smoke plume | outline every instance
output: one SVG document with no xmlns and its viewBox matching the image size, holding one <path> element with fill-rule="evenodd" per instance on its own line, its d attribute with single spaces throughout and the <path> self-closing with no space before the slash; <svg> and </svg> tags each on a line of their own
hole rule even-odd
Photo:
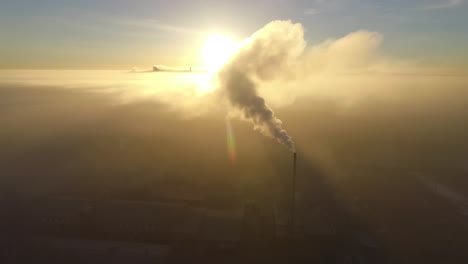
<svg viewBox="0 0 468 264">
<path fill-rule="evenodd" d="M 228 63 L 223 66 L 218 73 L 218 80 L 221 87 L 226 94 L 232 106 L 241 111 L 243 118 L 253 123 L 255 129 L 258 130 L 265 135 L 270 136 L 286 146 L 290 150 L 294 152 L 295 150 L 294 142 L 291 137 L 282 126 L 282 121 L 276 117 L 273 111 L 259 94 L 257 88 L 260 82 L 271 80 L 280 75 L 284 77 L 286 72 L 291 69 L 298 55 L 302 53 L 305 45 L 303 37 L 303 27 L 299 24 L 294 24 L 289 21 L 275 21 L 268 24 L 263 28 L 255 33 L 243 43 L 242 47 L 233 56 Z"/>
</svg>

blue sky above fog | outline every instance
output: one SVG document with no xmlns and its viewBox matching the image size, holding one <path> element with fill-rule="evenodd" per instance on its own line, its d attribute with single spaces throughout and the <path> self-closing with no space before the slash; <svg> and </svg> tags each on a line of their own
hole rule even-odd
<svg viewBox="0 0 468 264">
<path fill-rule="evenodd" d="M 241 41 L 270 21 L 278 19 L 289 19 L 303 24 L 306 30 L 306 40 L 311 44 L 319 43 L 328 38 L 338 38 L 350 32 L 362 29 L 379 32 L 384 35 L 383 51 L 393 56 L 408 57 L 423 61 L 457 65 L 462 65 L 468 57 L 468 5 L 461 0 L 393 1 L 342 0 L 288 1 L 283 0 L 265 1 L 129 1 L 118 0 L 92 1 L 23 1 L 19 0 L 0 4 L 0 29 L 2 41 L 0 56 L 5 59 L 0 62 L 1 68 L 53 68 L 88 67 L 93 68 L 122 67 L 155 63 L 170 64 L 189 64 L 197 62 L 199 52 L 207 35 L 214 33 L 226 34 Z"/>
</svg>

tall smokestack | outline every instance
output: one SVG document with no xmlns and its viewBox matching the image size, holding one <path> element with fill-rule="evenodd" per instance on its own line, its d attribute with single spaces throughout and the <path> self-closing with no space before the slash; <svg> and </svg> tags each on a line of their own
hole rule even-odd
<svg viewBox="0 0 468 264">
<path fill-rule="evenodd" d="M 296 168 L 297 155 L 295 151 L 293 154 L 293 172 L 292 176 L 291 197 L 291 214 L 290 229 L 291 237 L 294 238 L 294 233 L 295 221 L 295 194 Z"/>
</svg>

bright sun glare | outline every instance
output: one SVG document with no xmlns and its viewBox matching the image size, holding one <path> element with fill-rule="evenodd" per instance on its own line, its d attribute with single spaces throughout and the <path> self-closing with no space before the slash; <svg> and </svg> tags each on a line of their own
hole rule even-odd
<svg viewBox="0 0 468 264">
<path fill-rule="evenodd" d="M 227 62 L 229 58 L 235 51 L 237 47 L 236 43 L 232 39 L 222 35 L 212 35 L 207 38 L 204 49 L 203 54 L 203 58 L 205 66 L 211 71 L 214 71 L 220 68 L 223 64 Z"/>
</svg>

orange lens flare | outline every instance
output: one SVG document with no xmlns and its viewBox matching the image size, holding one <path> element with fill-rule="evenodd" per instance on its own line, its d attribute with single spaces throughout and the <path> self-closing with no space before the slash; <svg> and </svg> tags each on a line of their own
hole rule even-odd
<svg viewBox="0 0 468 264">
<path fill-rule="evenodd" d="M 228 156 L 232 165 L 234 165 L 236 161 L 236 155 L 237 157 L 236 150 L 235 139 L 230 119 L 226 119 L 227 137 L 227 146 Z"/>
</svg>

